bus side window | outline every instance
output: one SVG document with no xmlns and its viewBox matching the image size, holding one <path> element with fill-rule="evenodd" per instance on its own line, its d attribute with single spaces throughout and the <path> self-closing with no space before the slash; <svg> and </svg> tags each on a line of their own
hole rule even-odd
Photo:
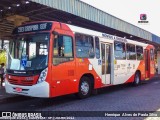
<svg viewBox="0 0 160 120">
<path fill-rule="evenodd" d="M 114 54 L 115 58 L 116 59 L 126 59 L 125 45 L 125 43 L 117 41 L 115 41 L 114 44 L 114 52 L 115 56 Z"/>
<path fill-rule="evenodd" d="M 95 50 L 96 58 L 99 59 L 100 57 L 100 52 L 99 39 L 98 37 L 95 37 Z"/>
<path fill-rule="evenodd" d="M 71 37 L 69 36 L 68 36 L 61 35 L 57 37 L 54 39 L 54 43 L 53 47 L 54 45 L 53 54 L 53 64 L 55 65 L 59 65 L 57 64 L 63 63 L 68 61 L 73 60 L 73 41 Z"/>
<path fill-rule="evenodd" d="M 143 60 L 143 47 L 139 46 L 136 46 L 136 48 L 137 60 Z"/>
<path fill-rule="evenodd" d="M 130 44 L 126 44 L 127 50 L 127 59 L 132 60 L 136 60 L 136 54 L 135 49 L 135 45 Z"/>
<path fill-rule="evenodd" d="M 95 54 L 94 53 L 94 46 L 93 37 L 88 35 L 77 33 L 75 34 L 76 46 L 76 56 L 80 58 L 94 58 Z"/>
</svg>

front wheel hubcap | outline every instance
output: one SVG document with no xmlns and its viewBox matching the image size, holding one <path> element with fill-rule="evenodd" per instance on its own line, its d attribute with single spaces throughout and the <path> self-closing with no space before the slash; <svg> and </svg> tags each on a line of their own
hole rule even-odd
<svg viewBox="0 0 160 120">
<path fill-rule="evenodd" d="M 84 81 L 83 83 L 82 81 L 81 88 L 81 92 L 83 95 L 87 95 L 89 91 L 89 86 L 88 82 Z"/>
</svg>

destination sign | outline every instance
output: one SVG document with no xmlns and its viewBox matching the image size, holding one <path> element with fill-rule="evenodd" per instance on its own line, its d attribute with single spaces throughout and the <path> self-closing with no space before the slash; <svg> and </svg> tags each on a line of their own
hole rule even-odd
<svg viewBox="0 0 160 120">
<path fill-rule="evenodd" d="M 123 42 L 127 42 L 126 38 L 122 38 L 117 36 L 110 35 L 105 33 L 102 33 L 102 36 L 112 40 L 114 40 Z"/>
<path fill-rule="evenodd" d="M 51 30 L 52 26 L 52 23 L 50 22 L 42 22 L 44 23 L 40 22 L 42 23 L 37 23 L 31 24 L 23 25 L 14 29 L 13 32 L 13 34 L 17 34 L 31 32 L 35 32 L 42 31 Z"/>
</svg>

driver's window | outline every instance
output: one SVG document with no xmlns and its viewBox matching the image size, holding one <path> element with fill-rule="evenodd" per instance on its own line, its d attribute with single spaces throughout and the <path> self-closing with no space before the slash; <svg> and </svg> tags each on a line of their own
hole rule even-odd
<svg viewBox="0 0 160 120">
<path fill-rule="evenodd" d="M 56 36 L 54 40 L 53 51 L 53 64 L 56 65 L 61 64 L 59 63 L 67 62 L 73 60 L 73 41 L 71 37 L 70 36 L 60 35 L 58 36 Z"/>
</svg>

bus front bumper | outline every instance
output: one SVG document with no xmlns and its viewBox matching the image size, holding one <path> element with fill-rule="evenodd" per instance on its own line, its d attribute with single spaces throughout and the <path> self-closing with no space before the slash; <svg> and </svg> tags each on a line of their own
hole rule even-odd
<svg viewBox="0 0 160 120">
<path fill-rule="evenodd" d="M 5 88 L 7 93 L 13 94 L 17 94 L 27 96 L 37 97 L 48 98 L 49 96 L 49 84 L 46 82 L 45 81 L 41 83 L 35 84 L 37 85 L 30 86 L 26 86 L 14 85 L 9 83 L 8 80 L 5 80 Z"/>
</svg>

